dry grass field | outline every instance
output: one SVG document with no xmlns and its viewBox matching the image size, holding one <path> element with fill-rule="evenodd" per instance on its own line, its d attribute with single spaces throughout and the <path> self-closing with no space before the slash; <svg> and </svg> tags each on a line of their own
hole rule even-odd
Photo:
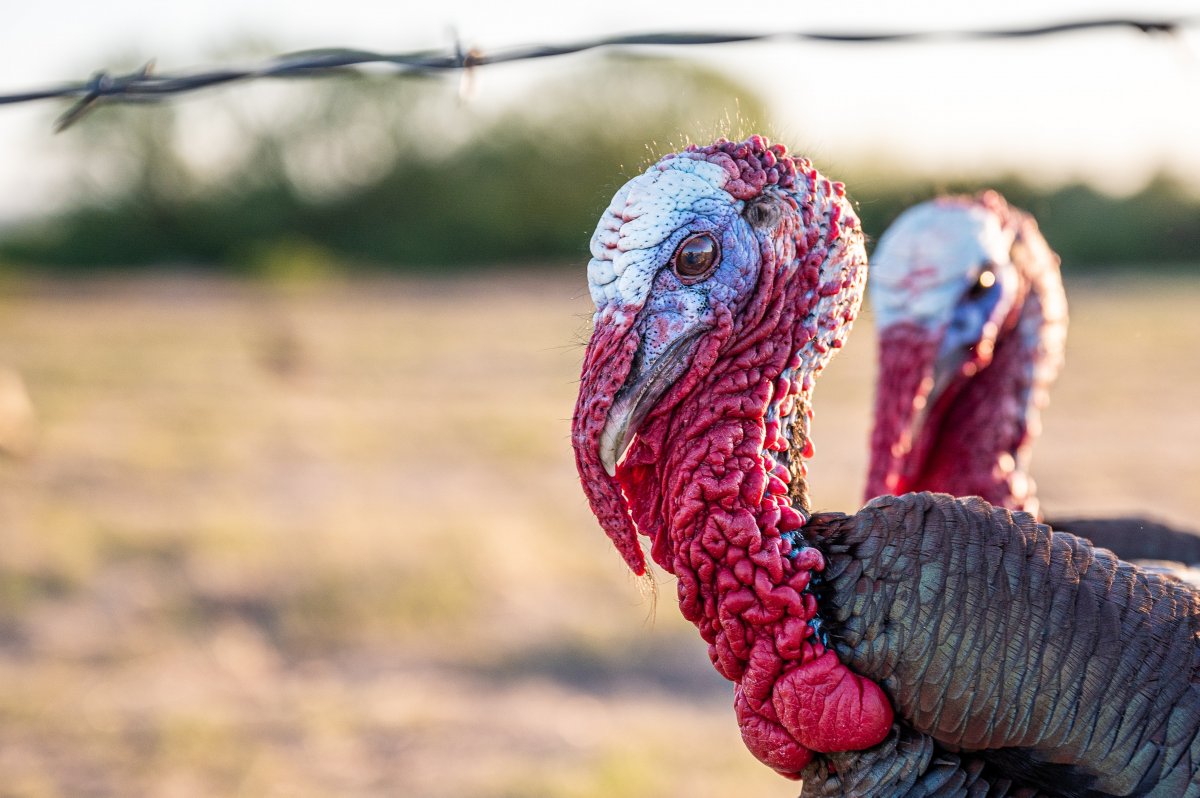
<svg viewBox="0 0 1200 798">
<path fill-rule="evenodd" d="M 567 429 L 590 308 L 578 274 L 530 273 L 501 277 L 269 286 L 183 277 L 76 283 L 7 283 L 0 288 L 0 363 L 22 375 L 38 417 L 32 452 L 0 462 L 0 796 L 470 796 L 474 798 L 792 795 L 796 788 L 758 765 L 739 744 L 727 685 L 714 674 L 694 630 L 679 620 L 670 579 L 660 574 L 657 601 L 625 569 L 596 525 L 576 483 Z M 1061 512 L 1155 511 L 1167 520 L 1200 524 L 1194 510 L 1200 500 L 1200 280 L 1120 280 L 1070 283 L 1073 320 L 1067 368 L 1056 390 L 1034 465 L 1045 507 Z M 813 494 L 820 508 L 855 509 L 862 489 L 873 364 L 869 313 L 818 388 Z"/>
</svg>

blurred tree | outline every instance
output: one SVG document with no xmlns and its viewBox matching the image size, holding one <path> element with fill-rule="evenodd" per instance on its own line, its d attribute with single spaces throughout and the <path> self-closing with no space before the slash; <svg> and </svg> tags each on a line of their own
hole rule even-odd
<svg viewBox="0 0 1200 798">
<path fill-rule="evenodd" d="M 719 72 L 686 62 L 624 55 L 555 62 L 553 77 L 521 91 L 489 71 L 489 89 L 474 103 L 460 100 L 456 76 L 440 78 L 363 74 L 288 83 L 258 83 L 153 108 L 117 107 L 100 110 L 67 134 L 76 147 L 72 203 L 44 220 L 8 231 L 0 244 L 0 260 L 34 268 L 87 270 L 189 264 L 286 278 L 291 264 L 306 275 L 342 268 L 424 269 L 583 258 L 596 219 L 617 187 L 664 153 L 693 141 L 771 131 L 761 99 Z M 1038 190 L 1017 177 L 947 181 L 888 173 L 888 167 L 848 164 L 832 172 L 849 182 L 868 234 L 876 238 L 902 209 L 943 190 L 974 191 L 989 184 L 1035 214 L 1068 272 L 1105 265 L 1195 263 L 1200 252 L 1200 200 L 1163 176 L 1132 197 L 1115 198 L 1083 185 Z"/>
<path fill-rule="evenodd" d="M 1162 173 L 1133 195 L 1117 198 L 1084 184 L 1072 184 L 1053 189 L 1038 188 L 1017 176 L 1002 176 L 985 180 L 976 179 L 934 180 L 927 177 L 907 180 L 876 174 L 847 178 L 848 184 L 859 189 L 855 194 L 865 230 L 876 239 L 905 208 L 941 193 L 974 193 L 987 186 L 999 190 L 1013 203 L 1033 213 L 1045 237 L 1063 259 L 1063 270 L 1069 274 L 1107 268 L 1142 268 L 1152 264 L 1158 269 L 1180 269 L 1194 273 L 1200 257 L 1200 200 L 1181 183 Z"/>
<path fill-rule="evenodd" d="M 257 271 L 267 262 L 278 272 L 277 248 L 328 252 L 330 259 L 411 268 L 537 260 L 583 254 L 594 222 L 616 186 L 661 154 L 645 147 L 649 140 L 667 151 L 688 142 L 764 128 L 763 103 L 728 78 L 697 66 L 651 58 L 607 57 L 580 60 L 522 95 L 498 114 L 462 101 L 447 80 L 373 75 L 336 77 L 299 86 L 255 85 L 197 104 L 105 109 L 71 132 L 78 144 L 78 203 L 45 220 L 9 233 L 0 253 L 11 260 L 52 267 L 152 266 L 164 263 L 201 263 Z"/>
</svg>

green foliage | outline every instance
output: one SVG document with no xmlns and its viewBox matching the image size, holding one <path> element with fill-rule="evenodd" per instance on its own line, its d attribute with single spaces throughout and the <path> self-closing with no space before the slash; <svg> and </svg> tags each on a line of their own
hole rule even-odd
<svg viewBox="0 0 1200 798">
<path fill-rule="evenodd" d="M 104 109 L 67 134 L 77 143 L 73 199 L 52 217 L 9 231 L 0 241 L 0 260 L 21 268 L 95 270 L 180 264 L 206 266 L 273 279 L 305 278 L 343 268 L 442 270 L 452 266 L 582 259 L 596 219 L 616 188 L 661 154 L 691 142 L 769 130 L 762 101 L 717 72 L 676 61 L 611 56 L 575 61 L 549 81 L 517 90 L 503 111 L 461 101 L 448 80 L 349 75 L 313 83 L 245 87 L 192 103 Z M 1162 264 L 1192 261 L 1200 250 L 1200 199 L 1162 176 L 1131 197 L 1115 198 L 1083 185 L 1038 190 L 1016 176 L 949 183 L 905 178 L 849 164 L 832 172 L 849 183 L 868 234 L 876 238 L 903 208 L 945 190 L 972 192 L 989 184 L 1035 215 L 1068 270 L 1127 264 Z"/>
<path fill-rule="evenodd" d="M 1200 252 L 1200 199 L 1170 178 L 1161 174 L 1136 193 L 1126 197 L 1114 197 L 1083 184 L 1073 184 L 1050 190 L 1037 188 L 1013 175 L 988 180 L 937 182 L 928 179 L 911 181 L 902 186 L 893 178 L 882 182 L 878 177 L 867 177 L 860 181 L 848 180 L 866 232 L 876 240 L 898 214 L 911 205 L 941 193 L 974 193 L 987 186 L 999 190 L 1010 202 L 1034 214 L 1047 241 L 1061 255 L 1066 272 L 1122 267 L 1191 268 Z"/>
<path fill-rule="evenodd" d="M 660 59 L 608 58 L 588 61 L 524 93 L 517 109 L 491 114 L 460 102 L 446 83 L 427 79 L 344 77 L 298 87 L 284 97 L 235 95 L 203 118 L 188 120 L 179 107 L 109 109 L 79 130 L 81 175 L 94 163 L 112 164 L 106 186 L 79 192 L 80 199 L 58 216 L 14 232 L 0 243 L 0 256 L 30 264 L 87 269 L 177 262 L 214 264 L 240 272 L 280 271 L 278 252 L 320 252 L 353 263 L 418 268 L 583 256 L 593 223 L 617 186 L 661 153 L 690 141 L 763 128 L 762 103 L 717 73 Z M 189 164 L 189 138 L 197 138 L 196 128 L 230 132 L 236 145 L 217 170 Z M 254 107 L 257 98 L 271 107 Z"/>
</svg>

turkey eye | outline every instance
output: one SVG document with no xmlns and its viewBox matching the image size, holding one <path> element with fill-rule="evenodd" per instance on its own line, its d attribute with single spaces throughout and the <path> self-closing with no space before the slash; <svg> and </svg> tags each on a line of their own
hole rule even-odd
<svg viewBox="0 0 1200 798">
<path fill-rule="evenodd" d="M 719 246 L 710 234 L 700 234 L 686 240 L 676 253 L 673 260 L 673 269 L 682 282 L 689 285 L 704 279 L 712 273 L 719 258 Z"/>
<path fill-rule="evenodd" d="M 968 299 L 977 299 L 981 296 L 996 283 L 996 274 L 992 266 L 987 265 L 981 271 L 976 281 L 968 290 Z"/>
</svg>

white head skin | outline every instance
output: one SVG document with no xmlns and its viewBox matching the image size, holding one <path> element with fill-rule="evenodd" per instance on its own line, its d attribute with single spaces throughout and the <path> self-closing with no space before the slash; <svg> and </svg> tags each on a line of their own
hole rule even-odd
<svg viewBox="0 0 1200 798">
<path fill-rule="evenodd" d="M 913 207 L 901 214 L 881 238 L 872 256 L 868 279 L 871 299 L 879 328 L 883 329 L 899 322 L 911 322 L 931 330 L 947 325 L 966 291 L 979 281 L 983 271 L 990 268 L 1004 295 L 998 304 L 1010 304 L 1018 278 L 1009 256 L 1014 240 L 1014 231 L 1003 229 L 996 215 L 983 206 L 950 199 L 937 199 Z"/>
</svg>

